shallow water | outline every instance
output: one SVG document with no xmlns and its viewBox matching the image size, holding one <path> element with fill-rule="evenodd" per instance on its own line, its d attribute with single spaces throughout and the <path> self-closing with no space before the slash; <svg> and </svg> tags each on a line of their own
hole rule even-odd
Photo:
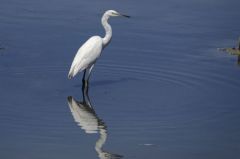
<svg viewBox="0 0 240 159">
<path fill-rule="evenodd" d="M 0 128 L 0 158 L 12 159 L 21 158 L 42 159 L 91 158 L 103 158 L 106 153 L 113 158 L 150 159 L 162 158 L 169 159 L 176 158 L 191 159 L 204 158 L 209 159 L 216 158 L 220 159 L 237 158 L 240 154 L 240 109 L 239 105 L 240 83 L 240 67 L 237 63 L 237 57 L 218 52 L 218 47 L 231 47 L 235 45 L 240 32 L 239 9 L 240 1 L 233 0 L 192 1 L 188 0 L 180 1 L 175 0 L 161 1 L 154 0 L 142 1 L 112 1 L 102 0 L 85 1 L 73 0 L 69 1 L 59 0 L 42 1 L 28 0 L 19 1 L 15 0 L 1 0 L 0 11 L 0 48 L 5 48 L 0 50 Z M 70 95 L 75 101 L 82 101 L 81 82 L 81 74 L 72 80 L 67 80 L 67 74 L 74 55 L 79 46 L 90 36 L 97 34 L 104 35 L 100 20 L 102 13 L 108 9 L 115 9 L 132 16 L 132 19 L 112 18 L 110 22 L 113 28 L 113 39 L 94 68 L 90 83 L 89 97 L 91 101 L 92 108 L 86 111 L 75 109 L 86 115 L 82 123 L 74 117 L 68 100 Z"/>
</svg>

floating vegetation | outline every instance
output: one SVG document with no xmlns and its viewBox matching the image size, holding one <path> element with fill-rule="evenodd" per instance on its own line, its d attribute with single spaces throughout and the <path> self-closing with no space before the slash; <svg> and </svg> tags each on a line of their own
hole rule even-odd
<svg viewBox="0 0 240 159">
<path fill-rule="evenodd" d="M 237 55 L 238 57 L 238 64 L 240 64 L 240 37 L 239 39 L 236 47 L 230 48 L 218 48 L 219 51 L 223 51 L 229 53 L 231 55 Z"/>
</svg>

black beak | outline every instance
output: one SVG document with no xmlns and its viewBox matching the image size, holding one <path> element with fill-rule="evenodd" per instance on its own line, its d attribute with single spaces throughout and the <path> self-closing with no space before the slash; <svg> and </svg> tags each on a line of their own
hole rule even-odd
<svg viewBox="0 0 240 159">
<path fill-rule="evenodd" d="M 130 18 L 130 16 L 122 14 L 120 15 L 127 18 Z"/>
</svg>

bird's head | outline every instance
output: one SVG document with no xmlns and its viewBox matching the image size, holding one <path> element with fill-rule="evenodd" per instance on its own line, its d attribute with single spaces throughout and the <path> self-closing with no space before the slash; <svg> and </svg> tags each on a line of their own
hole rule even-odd
<svg viewBox="0 0 240 159">
<path fill-rule="evenodd" d="M 130 18 L 130 16 L 122 14 L 121 14 L 118 12 L 114 10 L 109 10 L 104 13 L 107 14 L 109 16 L 114 16 L 112 17 L 117 16 L 121 16 L 125 17 Z"/>
</svg>

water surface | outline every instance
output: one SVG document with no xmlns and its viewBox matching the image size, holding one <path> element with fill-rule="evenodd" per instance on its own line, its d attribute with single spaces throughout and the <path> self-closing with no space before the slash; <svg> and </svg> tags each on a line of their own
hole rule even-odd
<svg viewBox="0 0 240 159">
<path fill-rule="evenodd" d="M 240 110 L 239 105 L 240 83 L 240 68 L 234 56 L 218 52 L 217 48 L 234 46 L 240 34 L 239 9 L 240 2 L 236 0 L 208 0 L 195 1 L 185 0 L 180 2 L 176 0 L 160 1 L 155 0 L 141 1 L 115 1 L 101 0 L 85 1 L 73 0 L 69 1 L 61 0 L 40 1 L 32 0 L 1 0 L 0 11 L 0 48 L 5 48 L 0 50 L 0 128 L 0 158 L 14 159 L 18 158 L 49 159 L 83 158 L 88 159 L 105 157 L 98 154 L 102 151 L 115 154 L 114 158 L 149 159 L 163 158 L 168 159 L 176 158 L 191 159 L 209 159 L 216 158 L 220 159 L 237 158 L 240 154 Z M 100 20 L 102 13 L 108 9 L 115 9 L 133 17 L 131 19 L 119 18 L 112 18 L 110 22 L 113 28 L 113 38 L 111 43 L 104 51 L 101 58 L 95 66 L 90 83 L 89 97 L 93 106 L 94 113 L 90 113 L 94 122 L 92 133 L 86 132 L 86 127 L 77 123 L 68 104 L 70 95 L 75 101 L 83 101 L 81 87 L 81 74 L 72 80 L 67 79 L 68 71 L 73 58 L 79 46 L 92 35 L 104 35 Z M 96 143 L 101 137 L 106 140 L 100 149 L 96 149 Z"/>
</svg>

